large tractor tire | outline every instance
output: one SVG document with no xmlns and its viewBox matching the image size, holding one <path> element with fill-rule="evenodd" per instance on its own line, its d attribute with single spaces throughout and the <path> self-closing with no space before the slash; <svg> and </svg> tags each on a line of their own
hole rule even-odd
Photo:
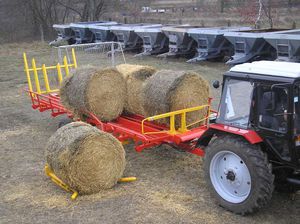
<svg viewBox="0 0 300 224">
<path fill-rule="evenodd" d="M 251 213 L 265 206 L 270 201 L 274 187 L 273 185 L 274 179 L 271 164 L 268 162 L 266 154 L 261 151 L 259 146 L 250 144 L 242 138 L 228 135 L 219 137 L 209 144 L 206 150 L 204 165 L 205 175 L 206 181 L 212 195 L 216 200 L 219 205 L 232 212 L 243 215 Z"/>
</svg>

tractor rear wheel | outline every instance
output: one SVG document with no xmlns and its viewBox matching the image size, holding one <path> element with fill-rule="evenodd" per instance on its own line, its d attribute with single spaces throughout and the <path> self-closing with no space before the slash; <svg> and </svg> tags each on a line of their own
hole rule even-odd
<svg viewBox="0 0 300 224">
<path fill-rule="evenodd" d="M 272 168 L 270 163 L 268 162 L 266 154 L 261 151 L 259 146 L 250 144 L 245 140 L 239 137 L 231 136 L 222 136 L 217 138 L 207 146 L 204 164 L 204 168 L 206 181 L 211 193 L 219 205 L 235 213 L 243 215 L 251 213 L 266 205 L 272 197 L 274 177 L 272 173 Z"/>
</svg>

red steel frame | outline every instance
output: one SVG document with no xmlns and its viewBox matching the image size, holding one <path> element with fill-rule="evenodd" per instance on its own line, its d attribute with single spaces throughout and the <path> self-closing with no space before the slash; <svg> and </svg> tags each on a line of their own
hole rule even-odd
<svg viewBox="0 0 300 224">
<path fill-rule="evenodd" d="M 196 139 L 198 138 L 208 130 L 208 125 L 206 124 L 190 130 L 184 133 L 180 133 L 173 135 L 166 132 L 151 134 L 143 134 L 141 128 L 144 117 L 137 115 L 127 115 L 123 114 L 113 121 L 107 122 L 103 122 L 100 120 L 92 113 L 87 113 L 87 118 L 86 122 L 91 124 L 103 131 L 111 133 L 122 142 L 129 140 L 133 140 L 134 142 L 136 151 L 139 152 L 146 148 L 163 144 L 168 144 L 199 156 L 204 156 L 204 150 L 196 147 Z M 71 112 L 64 108 L 60 101 L 60 97 L 57 93 L 45 94 L 40 94 L 26 90 L 29 94 L 32 102 L 32 108 L 41 111 L 39 112 L 51 111 L 51 116 L 55 117 L 64 114 L 71 118 L 74 118 Z M 167 131 L 168 127 L 148 121 L 144 121 L 144 132 L 152 132 Z"/>
</svg>

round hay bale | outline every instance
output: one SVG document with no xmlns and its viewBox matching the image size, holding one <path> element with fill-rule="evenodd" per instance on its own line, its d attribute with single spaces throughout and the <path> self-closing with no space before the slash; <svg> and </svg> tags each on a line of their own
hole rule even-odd
<svg viewBox="0 0 300 224">
<path fill-rule="evenodd" d="M 119 73 L 116 69 L 110 68 L 101 69 L 91 66 L 80 68 L 74 71 L 74 73 L 63 81 L 60 90 L 60 95 L 62 104 L 76 115 L 80 116 L 86 112 L 91 112 L 101 119 L 103 121 L 109 121 L 115 119 L 122 113 L 126 96 L 126 86 L 125 81 L 121 73 Z"/>
<path fill-rule="evenodd" d="M 125 168 L 125 152 L 121 143 L 110 134 L 103 132 L 88 124 L 81 122 L 73 122 L 62 127 L 55 132 L 50 138 L 46 146 L 46 160 L 50 167 L 59 178 L 69 186 L 81 194 L 87 194 L 96 193 L 103 189 L 107 189 L 113 187 L 122 176 Z"/>
<path fill-rule="evenodd" d="M 117 70 L 122 74 L 126 80 L 127 94 L 125 106 L 125 110 L 130 113 L 144 115 L 145 113 L 143 106 L 143 101 L 144 99 L 143 94 L 143 90 L 145 83 L 146 80 L 153 75 L 156 71 L 156 69 L 150 66 L 135 65 L 127 64 L 122 64 L 117 66 Z"/>
<path fill-rule="evenodd" d="M 146 82 L 144 89 L 144 107 L 147 117 L 187 108 L 208 104 L 209 90 L 209 84 L 202 76 L 194 72 L 164 70 L 163 70 L 150 77 Z M 207 115 L 207 109 L 203 110 L 187 113 L 186 118 L 187 125 L 198 121 Z M 169 118 L 159 120 L 156 122 L 169 124 Z M 179 127 L 180 123 L 180 116 L 176 116 L 176 127 Z"/>
</svg>

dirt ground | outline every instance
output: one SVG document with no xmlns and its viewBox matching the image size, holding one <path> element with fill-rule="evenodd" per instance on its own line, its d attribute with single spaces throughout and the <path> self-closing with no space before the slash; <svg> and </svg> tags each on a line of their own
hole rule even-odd
<svg viewBox="0 0 300 224">
<path fill-rule="evenodd" d="M 76 201 L 71 201 L 70 195 L 53 184 L 44 174 L 43 168 L 45 164 L 44 147 L 49 137 L 54 133 L 57 128 L 60 118 L 51 118 L 49 112 L 41 113 L 31 108 L 30 100 L 23 90 L 27 85 L 23 69 L 22 52 L 26 51 L 31 56 L 35 56 L 39 62 L 48 62 L 51 51 L 48 46 L 38 43 L 30 44 L 13 44 L 0 46 L 0 162 L 0 223 L 122 223 L 254 223 L 300 223 L 300 194 L 296 195 L 296 199 L 292 201 L 287 194 L 280 194 L 275 192 L 270 204 L 259 212 L 246 217 L 238 216 L 226 211 L 215 204 L 208 191 L 203 178 L 202 159 L 194 155 L 178 151 L 166 146 L 148 149 L 140 153 L 135 152 L 132 145 L 126 145 L 127 159 L 127 166 L 124 176 L 135 176 L 139 179 L 135 182 L 119 184 L 114 188 L 94 195 L 84 196 L 79 196 Z M 128 62 L 154 65 L 158 68 L 183 69 L 191 69 L 199 72 L 210 81 L 217 78 L 221 81 L 222 73 L 228 69 L 223 63 L 208 63 L 188 65 L 183 59 L 163 60 L 152 57 L 140 59 L 135 59 L 130 55 L 126 55 Z M 214 90 L 211 94 L 218 101 L 219 92 Z"/>
</svg>

